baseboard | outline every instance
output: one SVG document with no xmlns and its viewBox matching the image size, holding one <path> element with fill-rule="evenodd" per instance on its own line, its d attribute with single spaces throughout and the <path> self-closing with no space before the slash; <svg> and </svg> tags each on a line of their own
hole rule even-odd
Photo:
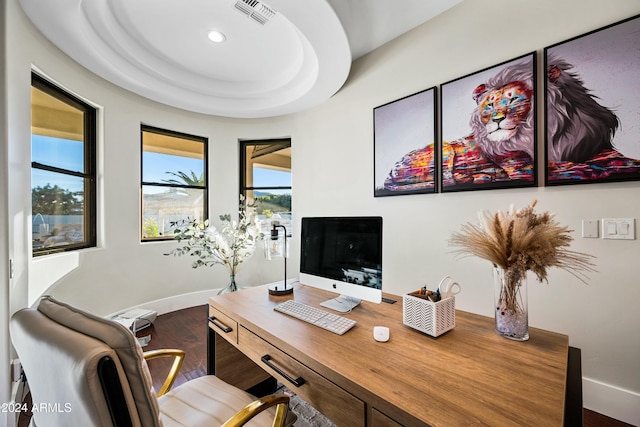
<svg viewBox="0 0 640 427">
<path fill-rule="evenodd" d="M 124 311 L 140 308 L 152 310 L 156 311 L 159 315 L 183 309 L 206 304 L 209 297 L 216 294 L 220 289 L 209 289 L 211 290 L 199 291 L 185 294 L 177 295 L 161 299 L 148 302 L 137 306 L 127 307 L 120 310 L 105 317 L 109 318 Z"/>
<path fill-rule="evenodd" d="M 139 308 L 152 310 L 156 311 L 159 315 L 174 311 L 201 305 L 207 304 L 208 297 L 217 295 L 220 288 L 206 290 L 172 296 L 165 298 L 144 303 L 136 306 L 126 307 L 104 317 L 110 318 L 125 311 Z M 287 283 L 293 284 L 298 282 L 298 278 L 292 278 L 287 280 Z M 265 285 L 266 286 L 282 282 L 273 282 Z"/>
<path fill-rule="evenodd" d="M 626 423 L 636 426 L 640 426 L 640 413 L 637 408 L 640 408 L 640 394 L 635 392 L 623 389 L 591 379 L 583 377 L 583 393 L 584 407 L 588 409 Z"/>
</svg>

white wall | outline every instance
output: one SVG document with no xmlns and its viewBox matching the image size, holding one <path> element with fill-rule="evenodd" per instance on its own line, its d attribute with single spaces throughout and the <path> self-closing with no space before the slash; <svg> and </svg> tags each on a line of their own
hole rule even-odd
<svg viewBox="0 0 640 427">
<path fill-rule="evenodd" d="M 532 1 L 504 2 L 496 1 L 466 1 L 425 25 L 386 45 L 355 63 L 350 77 L 343 89 L 328 102 L 297 117 L 306 126 L 293 138 L 294 211 L 297 217 L 320 214 L 373 214 L 384 216 L 384 253 L 383 288 L 401 294 L 426 284 L 433 286 L 445 275 L 452 275 L 465 288 L 457 300 L 458 308 L 492 316 L 492 284 L 489 262 L 470 258 L 456 260 L 447 242 L 452 231 L 459 230 L 462 223 L 476 220 L 478 209 L 505 210 L 512 204 L 521 208 L 537 198 L 539 211 L 552 211 L 560 223 L 575 230 L 572 249 L 596 255 L 596 271 L 586 285 L 562 270 L 552 270 L 547 284 L 529 283 L 530 326 L 556 331 L 569 335 L 570 345 L 582 348 L 585 407 L 640 425 L 640 311 L 636 308 L 640 295 L 637 278 L 640 241 L 617 241 L 580 238 L 581 220 L 620 217 L 640 218 L 640 183 L 599 184 L 373 198 L 372 109 L 382 104 L 532 51 L 539 51 L 539 73 L 542 69 L 542 49 L 546 46 L 640 13 L 640 2 L 626 0 L 603 3 L 596 1 Z M 539 159 L 543 158 L 544 133 L 542 125 L 539 130 Z M 543 117 L 542 102 L 538 102 L 539 117 Z M 637 85 L 627 90 L 638 91 Z"/>
<path fill-rule="evenodd" d="M 7 208 L 8 202 L 8 195 L 6 189 L 8 185 L 7 157 L 7 106 L 5 90 L 5 67 L 1 67 L 0 72 L 0 166 L 0 188 L 3 190 L 0 195 L 0 249 L 0 331 L 4 331 L 8 329 L 9 307 L 9 264 L 8 241 L 5 237 L 8 232 Z M 8 402 L 10 398 L 10 386 L 9 381 L 3 381 L 10 376 L 9 359 L 10 359 L 8 334 L 0 333 L 0 381 L 0 402 Z M 6 50 L 6 42 L 5 7 L 4 2 L 0 7 L 0 55 L 4 57 Z M 0 425 L 6 425 L 8 421 L 7 414 L 3 412 L 0 416 Z"/>
<path fill-rule="evenodd" d="M 577 0 L 468 1 L 356 62 L 344 88 L 324 105 L 296 115 L 260 120 L 237 120 L 192 114 L 141 99 L 107 83 L 75 64 L 53 47 L 31 25 L 14 0 L 7 0 L 6 98 L 9 184 L 7 217 L 9 253 L 16 259 L 16 277 L 10 285 L 10 311 L 29 305 L 42 291 L 101 315 L 181 294 L 195 293 L 222 286 L 226 280 L 225 268 L 191 270 L 190 260 L 163 257 L 173 243 L 139 243 L 140 122 L 210 138 L 210 211 L 213 216 L 234 210 L 238 189 L 238 138 L 293 138 L 293 207 L 297 222 L 304 215 L 370 214 L 384 216 L 384 288 L 398 295 L 451 274 L 465 289 L 456 301 L 461 309 L 492 316 L 492 289 L 489 263 L 474 259 L 455 260 L 447 244 L 448 236 L 464 222 L 475 220 L 478 209 L 508 209 L 509 205 L 523 206 L 538 198 L 538 209 L 553 211 L 561 223 L 579 231 L 582 218 L 625 217 L 640 218 L 638 182 L 373 198 L 373 162 L 372 109 L 376 106 L 599 27 L 640 12 L 640 3 L 634 0 L 587 1 Z M 597 269 L 587 286 L 564 271 L 552 271 L 548 285 L 530 285 L 530 325 L 568 334 L 572 345 L 582 348 L 586 407 L 640 425 L 640 414 L 632 409 L 640 406 L 640 345 L 637 277 L 640 242 L 581 239 L 578 232 L 573 249 L 596 255 Z M 99 248 L 31 260 L 29 251 L 30 207 L 30 128 L 30 70 L 32 65 L 102 109 L 99 187 L 100 227 Z M 265 263 L 259 253 L 238 273 L 241 286 L 276 281 L 281 275 L 281 263 Z M 1 352 L 6 355 L 6 332 L 2 331 Z M 289 264 L 295 270 L 295 258 Z"/>
</svg>

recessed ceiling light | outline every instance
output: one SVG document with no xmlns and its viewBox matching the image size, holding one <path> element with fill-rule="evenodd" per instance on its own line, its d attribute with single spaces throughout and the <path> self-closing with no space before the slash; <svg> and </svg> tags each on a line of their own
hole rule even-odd
<svg viewBox="0 0 640 427">
<path fill-rule="evenodd" d="M 216 43 L 220 43 L 226 40 L 226 36 L 221 32 L 216 30 L 213 30 L 208 33 L 208 38 L 212 41 Z"/>
</svg>

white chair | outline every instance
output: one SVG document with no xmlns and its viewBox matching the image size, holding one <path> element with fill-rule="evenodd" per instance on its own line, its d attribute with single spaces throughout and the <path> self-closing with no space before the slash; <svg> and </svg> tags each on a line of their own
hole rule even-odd
<svg viewBox="0 0 640 427">
<path fill-rule="evenodd" d="M 292 425 L 296 417 L 288 411 L 289 397 L 283 393 L 258 399 L 212 375 L 203 376 L 169 390 L 182 363 L 184 352 L 177 350 L 158 350 L 147 353 L 147 358 L 170 356 L 175 358 L 169 376 L 157 394 L 153 390 L 151 378 L 142 349 L 131 332 L 121 324 L 80 310 L 49 297 L 43 297 L 36 309 L 28 308 L 16 312 L 12 317 L 10 327 L 11 339 L 23 366 L 34 403 L 45 403 L 60 410 L 50 411 L 34 411 L 31 424 L 43 427 L 96 426 L 113 427 L 130 426 L 134 427 L 213 426 L 279 426 Z"/>
</svg>

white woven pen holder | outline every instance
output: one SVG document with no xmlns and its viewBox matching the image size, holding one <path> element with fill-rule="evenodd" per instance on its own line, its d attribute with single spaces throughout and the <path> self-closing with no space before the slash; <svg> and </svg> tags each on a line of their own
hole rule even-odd
<svg viewBox="0 0 640 427">
<path fill-rule="evenodd" d="M 435 302 L 428 300 L 425 295 L 419 295 L 418 291 L 403 295 L 403 324 L 432 336 L 436 337 L 454 328 L 455 326 L 455 298 L 454 296 Z"/>
</svg>

